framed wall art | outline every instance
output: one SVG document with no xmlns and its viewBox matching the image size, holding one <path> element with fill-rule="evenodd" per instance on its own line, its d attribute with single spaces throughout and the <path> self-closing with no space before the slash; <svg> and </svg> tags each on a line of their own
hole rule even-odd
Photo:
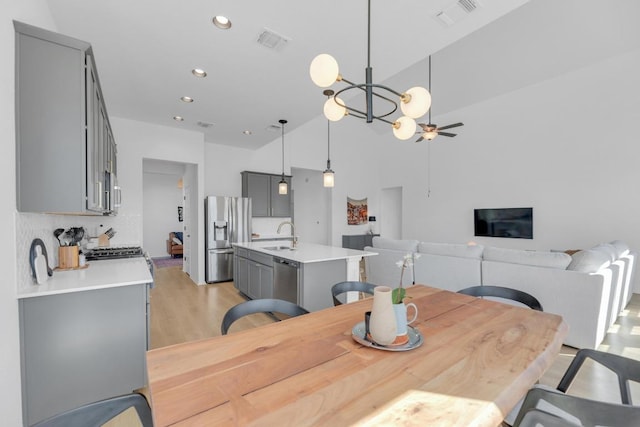
<svg viewBox="0 0 640 427">
<path fill-rule="evenodd" d="M 358 200 L 347 197 L 347 219 L 348 225 L 353 225 L 366 224 L 368 221 L 368 213 L 367 198 L 362 199 Z"/>
</svg>

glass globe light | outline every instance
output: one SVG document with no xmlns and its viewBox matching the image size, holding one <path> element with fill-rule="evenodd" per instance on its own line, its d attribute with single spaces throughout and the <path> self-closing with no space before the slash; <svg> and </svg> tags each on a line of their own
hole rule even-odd
<svg viewBox="0 0 640 427">
<path fill-rule="evenodd" d="M 312 81 L 319 87 L 329 87 L 338 79 L 339 73 L 339 69 L 337 61 L 329 54 L 320 54 L 314 58 L 310 65 L 310 69 L 309 70 Z"/>
<path fill-rule="evenodd" d="M 324 114 L 327 119 L 331 121 L 338 121 L 342 119 L 346 114 L 346 108 L 344 107 L 345 103 L 339 98 L 330 97 L 325 103 L 323 109 Z"/>
<path fill-rule="evenodd" d="M 431 96 L 427 89 L 420 87 L 412 87 L 405 92 L 401 100 L 401 111 L 407 116 L 415 119 L 420 117 L 427 113 L 431 105 Z"/>
<path fill-rule="evenodd" d="M 402 116 L 395 121 L 393 125 L 393 132 L 395 137 L 401 140 L 406 140 L 410 138 L 415 135 L 416 129 L 416 123 L 414 119 L 406 116 Z"/>
</svg>

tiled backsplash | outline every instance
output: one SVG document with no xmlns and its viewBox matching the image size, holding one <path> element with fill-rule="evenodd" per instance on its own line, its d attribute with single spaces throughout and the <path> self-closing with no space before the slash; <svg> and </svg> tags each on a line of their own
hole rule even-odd
<svg viewBox="0 0 640 427">
<path fill-rule="evenodd" d="M 290 218 L 259 217 L 253 217 L 252 220 L 252 233 L 263 235 L 273 236 L 277 235 L 277 229 L 280 224 L 284 221 L 290 221 Z M 290 230 L 288 226 L 282 231 L 283 238 L 291 234 Z"/>
<path fill-rule="evenodd" d="M 142 215 L 118 215 L 114 217 L 61 215 L 22 213 L 15 213 L 17 260 L 17 290 L 23 289 L 34 283 L 29 263 L 29 251 L 33 240 L 38 237 L 44 242 L 47 251 L 49 265 L 53 270 L 58 264 L 58 242 L 52 233 L 56 228 L 84 227 L 87 234 L 92 237 L 102 233 L 111 227 L 116 231 L 116 235 L 109 241 L 112 246 L 141 245 L 142 239 Z"/>
</svg>

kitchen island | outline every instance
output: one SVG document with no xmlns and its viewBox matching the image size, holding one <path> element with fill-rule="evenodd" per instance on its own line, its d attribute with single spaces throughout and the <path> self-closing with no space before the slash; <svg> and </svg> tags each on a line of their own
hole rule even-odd
<svg viewBox="0 0 640 427">
<path fill-rule="evenodd" d="M 23 419 L 25 425 L 31 425 L 53 415 L 87 403 L 130 392 L 146 385 L 145 353 L 148 348 L 148 289 L 154 281 L 148 265 L 143 257 L 135 258 L 93 261 L 84 269 L 57 271 L 42 285 L 30 285 L 18 291 L 21 347 Z"/>
<path fill-rule="evenodd" d="M 336 282 L 360 280 L 359 262 L 364 256 L 376 256 L 377 253 L 309 243 L 299 242 L 295 248 L 288 242 L 272 242 L 243 242 L 234 244 L 234 285 L 242 293 L 251 298 L 276 298 L 290 300 L 312 312 L 333 306 L 330 289 Z M 282 283 L 281 277 L 291 277 L 295 282 Z M 286 274 L 287 269 L 291 272 Z"/>
</svg>

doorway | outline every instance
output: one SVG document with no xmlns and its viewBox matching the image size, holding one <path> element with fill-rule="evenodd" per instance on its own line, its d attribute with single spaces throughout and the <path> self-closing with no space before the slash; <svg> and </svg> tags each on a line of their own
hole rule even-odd
<svg viewBox="0 0 640 427">
<path fill-rule="evenodd" d="M 322 171 L 299 168 L 292 168 L 292 182 L 293 216 L 297 234 L 302 242 L 326 245 L 331 245 L 332 227 L 331 215 L 332 205 L 332 188 L 324 188 L 323 183 L 323 176 Z"/>
<path fill-rule="evenodd" d="M 183 232 L 183 271 L 193 278 L 198 278 L 197 243 L 198 239 L 192 239 L 193 235 L 198 233 L 197 220 L 198 211 L 197 200 L 192 195 L 197 193 L 197 165 L 156 159 L 143 159 L 143 246 L 152 258 L 170 256 L 167 250 L 167 242 L 170 232 L 174 231 Z"/>
</svg>

